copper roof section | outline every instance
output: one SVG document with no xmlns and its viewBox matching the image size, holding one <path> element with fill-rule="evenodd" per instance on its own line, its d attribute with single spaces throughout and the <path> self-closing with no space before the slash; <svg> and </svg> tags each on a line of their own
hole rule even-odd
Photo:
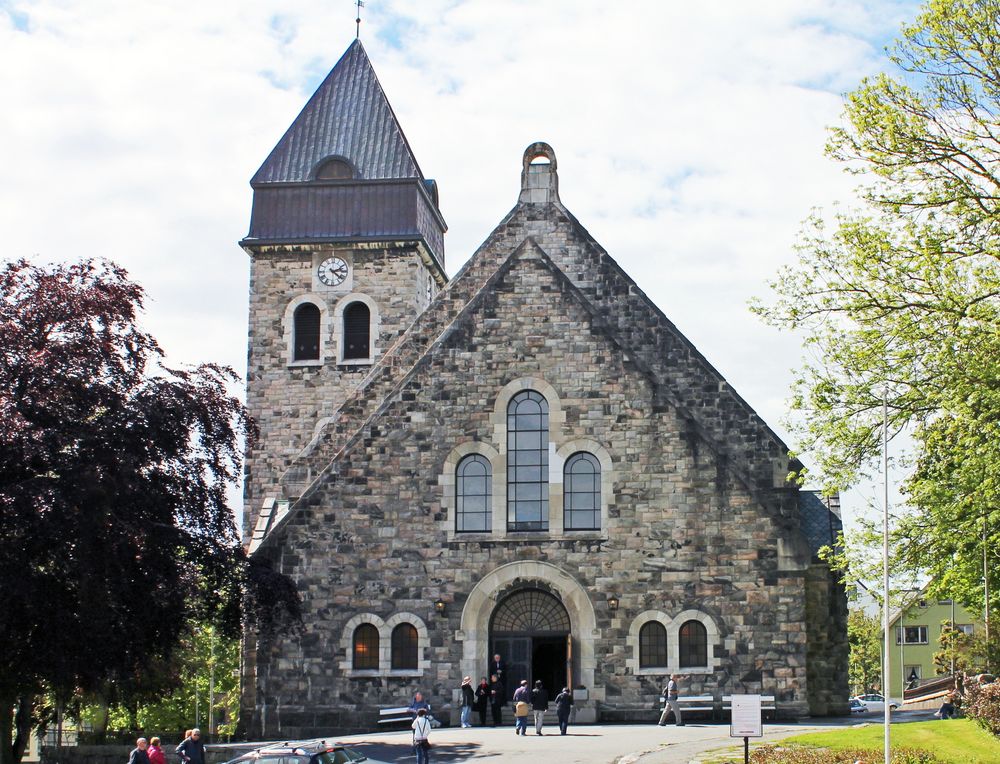
<svg viewBox="0 0 1000 764">
<path fill-rule="evenodd" d="M 355 169 L 357 178 L 368 180 L 412 178 L 424 178 L 360 40 L 355 40 L 331 71 L 253 177 L 250 185 L 311 180 L 316 167 L 326 158 L 334 156 L 346 158 Z"/>
</svg>

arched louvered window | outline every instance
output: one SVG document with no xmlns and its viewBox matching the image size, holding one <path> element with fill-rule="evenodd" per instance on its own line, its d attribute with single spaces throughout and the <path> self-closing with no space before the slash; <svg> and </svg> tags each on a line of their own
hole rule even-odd
<svg viewBox="0 0 1000 764">
<path fill-rule="evenodd" d="M 667 666 L 667 636 L 665 627 L 661 623 L 654 621 L 650 621 L 643 625 L 639 633 L 639 668 L 654 668 Z"/>
<path fill-rule="evenodd" d="M 707 632 L 705 626 L 697 620 L 689 620 L 681 626 L 679 634 L 679 664 L 681 668 L 696 667 L 703 667 L 708 665 L 707 650 Z"/>
<path fill-rule="evenodd" d="M 379 634 L 377 629 L 374 625 L 365 623 L 358 626 L 355 630 L 353 637 L 353 670 L 379 669 Z"/>
<path fill-rule="evenodd" d="M 370 358 L 370 351 L 371 319 L 369 307 L 362 302 L 353 302 L 344 309 L 343 320 L 343 356 L 345 360 Z"/>
<path fill-rule="evenodd" d="M 391 669 L 398 670 L 418 669 L 418 633 L 416 628 L 408 623 L 402 623 L 394 628 L 391 637 Z"/>
<path fill-rule="evenodd" d="M 507 418 L 507 480 L 508 486 L 507 499 L 508 531 L 547 531 L 549 527 L 548 518 L 548 407 L 545 397 L 533 390 L 525 390 L 514 396 L 508 405 Z"/>
<path fill-rule="evenodd" d="M 456 532 L 489 532 L 492 527 L 492 508 L 491 504 L 492 488 L 492 475 L 490 462 L 481 454 L 473 454 L 461 459 L 456 470 Z"/>
<path fill-rule="evenodd" d="M 306 302 L 296 308 L 293 315 L 293 350 L 292 361 L 320 360 L 320 336 L 321 316 L 319 308 L 315 304 Z"/>
<path fill-rule="evenodd" d="M 600 529 L 600 488 L 601 480 L 600 463 L 594 455 L 584 452 L 573 454 L 567 461 L 564 468 L 564 528 L 568 530 L 593 529 Z"/>
<path fill-rule="evenodd" d="M 315 176 L 316 180 L 345 180 L 354 178 L 354 171 L 349 163 L 341 159 L 335 158 L 331 158 L 324 162 L 317 170 Z"/>
</svg>

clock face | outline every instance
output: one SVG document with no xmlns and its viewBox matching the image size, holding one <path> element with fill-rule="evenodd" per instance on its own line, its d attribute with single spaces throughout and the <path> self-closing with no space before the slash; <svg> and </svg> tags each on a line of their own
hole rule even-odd
<svg viewBox="0 0 1000 764">
<path fill-rule="evenodd" d="M 337 286 L 344 282 L 348 274 L 348 264 L 341 257 L 331 257 L 324 260 L 318 267 L 318 278 L 324 284 L 330 286 Z"/>
</svg>

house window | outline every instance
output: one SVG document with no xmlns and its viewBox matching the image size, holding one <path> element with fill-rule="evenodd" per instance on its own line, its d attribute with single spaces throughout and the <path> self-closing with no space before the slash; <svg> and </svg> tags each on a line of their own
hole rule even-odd
<svg viewBox="0 0 1000 764">
<path fill-rule="evenodd" d="M 362 302 L 353 302 L 344 309 L 343 320 L 343 359 L 347 360 L 356 359 L 368 359 L 370 355 L 371 316 L 368 306 Z"/>
<path fill-rule="evenodd" d="M 928 633 L 927 626 L 905 626 L 896 628 L 896 644 L 900 644 L 901 640 L 903 645 L 914 644 L 928 644 Z"/>
<path fill-rule="evenodd" d="M 667 637 L 665 627 L 658 622 L 652 621 L 643 625 L 639 633 L 639 668 L 665 667 L 667 663 Z"/>
<path fill-rule="evenodd" d="M 352 665 L 354 670 L 379 669 L 379 635 L 378 630 L 374 625 L 365 623 L 358 626 L 354 633 L 353 640 L 353 660 Z"/>
<path fill-rule="evenodd" d="M 315 304 L 306 302 L 296 308 L 293 315 L 293 361 L 299 361 L 320 360 L 320 336 L 321 316 L 319 308 Z"/>
<path fill-rule="evenodd" d="M 974 624 L 955 624 L 954 627 L 956 630 L 962 632 L 963 634 L 971 636 L 974 632 Z"/>
<path fill-rule="evenodd" d="M 527 390 L 519 393 L 512 398 L 508 406 L 507 417 L 507 495 L 507 523 L 509 531 L 548 531 L 548 405 L 544 397 L 535 391 Z"/>
<path fill-rule="evenodd" d="M 906 685 L 915 685 L 922 677 L 922 667 L 919 665 L 913 664 L 915 665 L 904 665 L 904 675 L 906 678 Z"/>
<path fill-rule="evenodd" d="M 395 670 L 418 669 L 418 636 L 417 629 L 409 623 L 402 623 L 393 629 L 391 637 L 391 668 Z"/>
<path fill-rule="evenodd" d="M 694 620 L 689 620 L 682 625 L 679 632 L 679 664 L 681 668 L 702 667 L 708 665 L 707 650 L 707 632 L 705 627 L 701 622 Z"/>
<path fill-rule="evenodd" d="M 564 468 L 564 528 L 568 530 L 589 529 L 598 529 L 600 525 L 600 485 L 601 481 L 600 464 L 594 455 L 584 452 L 572 455 L 567 461 Z"/>
<path fill-rule="evenodd" d="M 480 454 L 473 454 L 464 458 L 458 465 L 456 471 L 456 532 L 487 532 L 491 530 L 491 516 L 492 476 L 490 462 Z"/>
</svg>

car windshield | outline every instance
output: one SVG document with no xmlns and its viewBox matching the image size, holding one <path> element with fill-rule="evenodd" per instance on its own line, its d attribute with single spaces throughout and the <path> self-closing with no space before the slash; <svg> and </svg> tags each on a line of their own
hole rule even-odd
<svg viewBox="0 0 1000 764">
<path fill-rule="evenodd" d="M 311 757 L 307 755 L 287 754 L 264 754 L 252 760 L 254 764 L 309 764 Z"/>
</svg>

